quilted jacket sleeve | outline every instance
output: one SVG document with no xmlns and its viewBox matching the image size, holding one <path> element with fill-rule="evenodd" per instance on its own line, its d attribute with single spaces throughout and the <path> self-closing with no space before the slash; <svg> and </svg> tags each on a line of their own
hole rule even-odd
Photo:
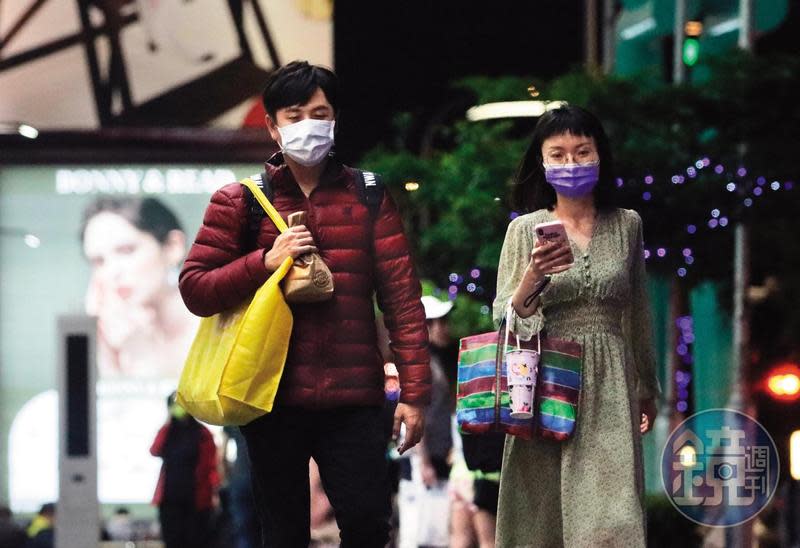
<svg viewBox="0 0 800 548">
<path fill-rule="evenodd" d="M 394 202 L 387 192 L 374 225 L 374 249 L 378 304 L 384 314 L 384 321 L 389 332 L 390 344 L 399 373 L 401 388 L 400 402 L 418 405 L 427 405 L 430 401 L 431 375 L 429 364 L 428 337 L 424 311 L 421 301 L 421 288 L 413 266 L 401 218 Z"/>
<path fill-rule="evenodd" d="M 201 226 L 184 264 L 179 280 L 180 291 L 187 308 L 197 316 L 210 316 L 235 307 L 253 294 L 270 277 L 263 260 L 263 248 L 244 253 L 242 243 L 247 227 L 247 209 L 242 186 L 236 183 L 224 187 L 212 195 Z"/>
<path fill-rule="evenodd" d="M 152 456 L 157 457 L 161 457 L 166 439 L 168 435 L 169 431 L 169 422 L 160 428 L 152 445 L 151 444 L 150 452 Z"/>
<path fill-rule="evenodd" d="M 207 428 L 202 427 L 200 439 L 200 445 L 196 472 L 198 476 L 195 480 L 199 483 L 202 482 L 212 489 L 218 488 L 220 484 L 220 480 L 217 463 L 217 449 L 211 433 Z"/>
</svg>

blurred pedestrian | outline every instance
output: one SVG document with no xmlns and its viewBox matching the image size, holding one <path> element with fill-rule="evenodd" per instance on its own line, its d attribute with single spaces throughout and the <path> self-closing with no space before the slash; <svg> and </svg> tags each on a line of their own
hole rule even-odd
<svg viewBox="0 0 800 548">
<path fill-rule="evenodd" d="M 321 547 L 333 545 L 338 547 L 339 531 L 336 521 L 334 510 L 326 493 L 320 475 L 318 466 L 312 457 L 309 464 L 310 504 L 310 515 L 311 541 L 310 546 Z"/>
<path fill-rule="evenodd" d="M 442 301 L 433 296 L 423 296 L 421 300 L 425 311 L 431 359 L 430 363 L 432 380 L 431 403 L 425 413 L 426 431 L 421 441 L 406 461 L 400 461 L 402 474 L 398 491 L 399 531 L 399 544 L 401 548 L 423 546 L 447 546 L 449 542 L 449 519 L 450 513 L 447 483 L 450 472 L 450 462 L 453 443 L 451 426 L 454 409 L 454 391 L 448 379 L 447 371 L 455 369 L 456 363 L 448 351 L 451 343 L 447 316 L 453 306 L 452 301 Z"/>
<path fill-rule="evenodd" d="M 45 503 L 34 517 L 27 530 L 28 539 L 26 544 L 26 548 L 53 548 L 54 544 L 54 540 L 56 513 L 56 505 L 53 503 Z"/>
<path fill-rule="evenodd" d="M 167 399 L 169 418 L 166 424 L 159 430 L 150 450 L 151 455 L 162 458 L 162 466 L 153 501 L 158 506 L 162 537 L 166 548 L 203 547 L 211 543 L 210 526 L 214 504 L 215 492 L 218 486 L 217 457 L 216 448 L 211 432 L 192 417 L 177 403 L 174 391 Z"/>
<path fill-rule="evenodd" d="M 254 548 L 260 544 L 260 530 L 255 510 L 254 501 L 251 485 L 250 464 L 245 440 L 238 427 L 227 426 L 223 429 L 225 436 L 223 451 L 224 488 L 227 492 L 227 509 L 230 515 L 228 520 L 231 527 L 231 542 L 234 548 Z"/>
<path fill-rule="evenodd" d="M 451 525 L 450 548 L 468 548 L 475 546 L 482 548 L 493 548 L 495 544 L 495 534 L 500 475 L 504 440 L 504 435 L 496 433 L 489 433 L 478 435 L 454 435 L 454 452 L 453 465 L 450 478 L 451 506 Z"/>
<path fill-rule="evenodd" d="M 119 507 L 108 520 L 105 527 L 106 532 L 110 540 L 117 541 L 132 541 L 134 536 L 133 523 L 130 516 L 130 511 L 125 507 Z"/>
<path fill-rule="evenodd" d="M 428 330 L 432 381 L 431 402 L 425 413 L 426 430 L 418 450 L 420 456 L 421 474 L 423 482 L 429 488 L 441 482 L 446 482 L 449 475 L 450 467 L 449 459 L 453 443 L 451 427 L 455 401 L 454 390 L 451 386 L 447 372 L 455 370 L 456 364 L 449 352 L 451 341 L 447 316 L 453 307 L 453 301 L 442 301 L 432 296 L 425 296 L 421 299 L 424 306 Z"/>
<path fill-rule="evenodd" d="M 24 529 L 14 521 L 12 513 L 8 507 L 4 505 L 0 505 L 0 548 L 23 548 L 27 541 L 27 536 Z"/>
<path fill-rule="evenodd" d="M 614 187 L 612 159 L 608 139 L 597 117 L 571 104 L 546 112 L 538 121 L 514 186 L 515 209 L 525 213 L 510 222 L 501 253 L 494 310 L 495 320 L 499 322 L 510 301 L 516 314 L 510 320 L 514 332 L 525 341 L 545 328 L 548 336 L 576 340 L 583 348 L 582 388 L 574 437 L 564 443 L 507 436 L 499 496 L 497 539 L 498 546 L 646 546 L 643 471 L 641 436 L 652 427 L 659 391 L 653 350 L 640 217 L 635 211 L 613 207 Z M 558 242 L 537 243 L 536 227 L 540 222 L 561 222 L 569 238 Z M 553 281 L 540 297 L 532 298 L 548 277 Z"/>
</svg>

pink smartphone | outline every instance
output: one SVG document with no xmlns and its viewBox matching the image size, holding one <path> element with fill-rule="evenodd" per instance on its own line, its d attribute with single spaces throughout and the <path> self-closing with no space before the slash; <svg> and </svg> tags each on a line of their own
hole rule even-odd
<svg viewBox="0 0 800 548">
<path fill-rule="evenodd" d="M 574 260 L 565 227 L 561 221 L 553 221 L 549 222 L 536 224 L 534 229 L 536 234 L 538 245 L 541 245 L 547 242 L 558 243 L 565 243 L 570 249 L 569 263 L 554 271 L 559 272 L 569 269 L 573 264 Z"/>
</svg>

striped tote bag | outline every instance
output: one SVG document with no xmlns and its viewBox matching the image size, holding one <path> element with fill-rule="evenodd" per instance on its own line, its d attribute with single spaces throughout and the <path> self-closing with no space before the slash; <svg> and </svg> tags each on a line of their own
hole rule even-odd
<svg viewBox="0 0 800 548">
<path fill-rule="evenodd" d="M 572 341 L 545 337 L 541 338 L 541 356 L 536 391 L 536 431 L 538 436 L 564 442 L 572 436 L 576 428 L 582 377 L 582 349 L 580 344 Z"/>
<path fill-rule="evenodd" d="M 458 365 L 457 420 L 462 433 L 479 434 L 490 432 L 500 432 L 528 439 L 534 436 L 561 441 L 568 439 L 575 432 L 581 384 L 582 350 L 580 343 L 543 336 L 540 341 L 532 340 L 519 343 L 521 347 L 536 350 L 541 343 L 541 355 L 535 396 L 536 400 L 534 417 L 530 419 L 516 419 L 511 417 L 505 358 L 505 352 L 514 348 L 504 341 L 505 319 L 497 331 L 470 336 L 460 339 Z"/>
<path fill-rule="evenodd" d="M 490 432 L 501 432 L 528 439 L 532 438 L 534 430 L 534 419 L 515 419 L 510 416 L 511 412 L 504 357 L 503 324 L 501 330 L 467 337 L 460 339 L 459 356 L 458 360 L 457 419 L 462 433 L 480 434 Z M 522 343 L 525 348 L 528 343 Z"/>
</svg>

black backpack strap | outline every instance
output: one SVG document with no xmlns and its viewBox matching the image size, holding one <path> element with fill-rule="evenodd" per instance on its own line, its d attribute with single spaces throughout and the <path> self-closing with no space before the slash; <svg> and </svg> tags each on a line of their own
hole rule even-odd
<svg viewBox="0 0 800 548">
<path fill-rule="evenodd" d="M 263 173 L 251 175 L 250 177 L 262 191 L 270 201 L 272 200 L 274 195 L 274 191 L 271 182 L 271 178 L 268 172 L 264 171 Z M 252 193 L 249 194 L 252 196 Z"/>
<path fill-rule="evenodd" d="M 247 217 L 248 228 L 247 233 L 248 249 L 255 247 L 261 223 L 266 215 L 266 213 L 248 187 L 244 187 L 245 197 L 247 208 Z M 274 191 L 268 171 L 265 171 L 260 174 L 253 175 L 249 177 L 262 191 L 270 202 L 274 199 Z"/>
<path fill-rule="evenodd" d="M 384 195 L 384 185 L 379 175 L 373 172 L 360 170 L 356 170 L 359 176 L 356 180 L 356 185 L 359 199 L 368 209 L 373 220 L 377 218 Z"/>
</svg>

